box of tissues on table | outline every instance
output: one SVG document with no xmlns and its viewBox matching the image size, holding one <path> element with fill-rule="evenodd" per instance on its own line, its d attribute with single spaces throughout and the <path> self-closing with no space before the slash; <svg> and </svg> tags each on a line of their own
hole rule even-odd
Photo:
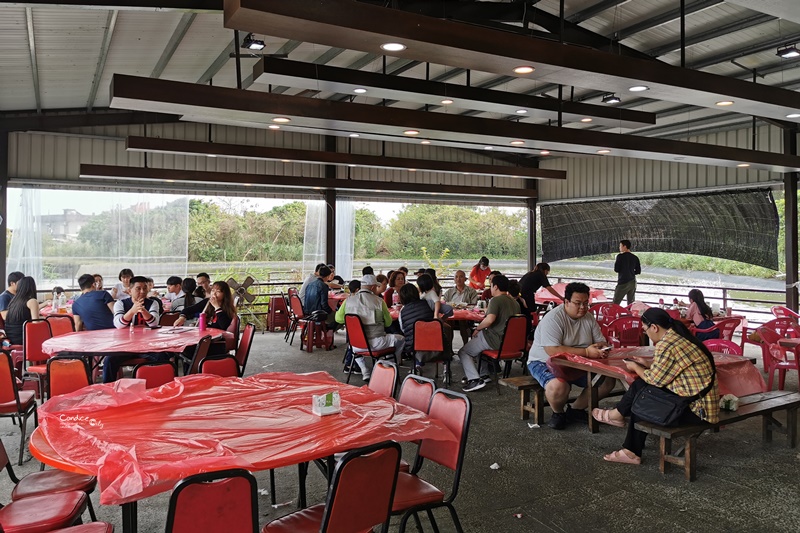
<svg viewBox="0 0 800 533">
<path fill-rule="evenodd" d="M 739 398 L 734 395 L 730 394 L 726 394 L 720 398 L 720 409 L 730 411 L 738 411 L 738 406 Z"/>
<path fill-rule="evenodd" d="M 318 416 L 322 416 L 339 413 L 341 411 L 340 407 L 341 403 L 339 391 L 334 391 L 326 394 L 312 396 L 312 412 Z"/>
</svg>

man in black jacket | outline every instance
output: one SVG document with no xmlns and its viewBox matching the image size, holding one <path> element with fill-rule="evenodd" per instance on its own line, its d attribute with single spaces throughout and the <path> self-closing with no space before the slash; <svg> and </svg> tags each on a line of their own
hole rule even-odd
<svg viewBox="0 0 800 533">
<path fill-rule="evenodd" d="M 613 299 L 613 303 L 619 305 L 624 297 L 627 297 L 628 306 L 635 301 L 636 283 L 636 275 L 641 274 L 641 268 L 639 258 L 630 252 L 631 242 L 628 240 L 621 240 L 619 247 L 620 254 L 617 255 L 614 268 L 614 271 L 618 273 L 618 280 Z"/>
</svg>

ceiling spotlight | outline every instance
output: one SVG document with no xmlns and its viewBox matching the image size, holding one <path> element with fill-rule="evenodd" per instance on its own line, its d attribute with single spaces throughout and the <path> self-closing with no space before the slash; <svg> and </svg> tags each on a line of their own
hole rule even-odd
<svg viewBox="0 0 800 533">
<path fill-rule="evenodd" d="M 493 150 L 493 147 L 491 146 L 485 146 L 484 149 L 487 150 Z"/>
<path fill-rule="evenodd" d="M 353 90 L 354 93 L 359 94 L 363 94 L 367 92 L 367 90 L 363 88 L 357 88 Z"/>
<path fill-rule="evenodd" d="M 517 146 L 526 144 L 524 140 L 514 140 L 509 143 L 512 145 L 517 145 Z"/>
<path fill-rule="evenodd" d="M 533 72 L 534 72 L 535 68 L 531 66 L 520 66 L 513 69 L 513 72 L 517 74 L 529 74 Z"/>
<path fill-rule="evenodd" d="M 251 50 L 262 50 L 265 48 L 265 44 L 263 40 L 259 40 L 255 39 L 252 33 L 250 33 L 244 38 L 243 42 L 242 47 Z"/>
<path fill-rule="evenodd" d="M 550 155 L 550 151 L 546 150 L 542 150 L 538 153 L 543 156 Z"/>
<path fill-rule="evenodd" d="M 592 118 L 586 117 L 581 119 L 580 122 L 584 123 L 588 123 L 592 122 Z"/>
<path fill-rule="evenodd" d="M 613 93 L 605 94 L 602 98 L 602 103 L 610 104 L 614 104 L 622 102 L 621 101 L 621 99 Z"/>
<path fill-rule="evenodd" d="M 609 154 L 611 151 L 607 149 L 602 149 L 597 151 L 598 154 Z"/>
<path fill-rule="evenodd" d="M 796 43 L 794 44 L 786 45 L 778 48 L 776 54 L 781 57 L 786 59 L 793 58 L 800 56 L 800 50 Z"/>
<path fill-rule="evenodd" d="M 740 163 L 742 164 L 738 164 L 737 167 L 742 168 L 746 168 L 750 166 L 749 164 L 745 163 Z"/>
<path fill-rule="evenodd" d="M 719 101 L 714 105 L 723 107 L 726 106 L 730 106 L 734 104 L 734 102 L 732 101 Z"/>
<path fill-rule="evenodd" d="M 786 118 L 794 119 L 795 118 L 800 118 L 800 113 L 792 113 L 786 115 Z"/>
<path fill-rule="evenodd" d="M 272 130 L 279 130 L 281 126 L 273 124 L 271 125 L 269 125 L 268 128 Z"/>
<path fill-rule="evenodd" d="M 525 109 L 518 109 L 516 112 L 516 114 L 526 114 L 527 112 L 527 110 Z"/>
<path fill-rule="evenodd" d="M 636 85 L 638 86 L 633 86 L 629 88 L 630 93 L 631 92 L 641 92 L 649 90 L 649 87 L 641 85 Z"/>
<path fill-rule="evenodd" d="M 379 47 L 385 51 L 396 52 L 406 50 L 407 46 L 401 43 L 393 43 L 384 43 Z"/>
<path fill-rule="evenodd" d="M 441 99 L 441 104 L 446 105 L 454 104 L 452 99 L 443 99 L 442 101 Z"/>
<path fill-rule="evenodd" d="M 356 133 L 353 133 L 349 135 L 349 137 L 354 138 L 360 137 L 360 135 Z"/>
<path fill-rule="evenodd" d="M 422 139 L 421 144 L 426 145 L 431 144 L 431 141 L 427 140 L 423 140 Z"/>
<path fill-rule="evenodd" d="M 420 133 L 418 130 L 413 130 L 409 129 L 404 131 L 403 134 L 406 135 L 412 136 L 417 135 Z"/>
<path fill-rule="evenodd" d="M 272 119 L 273 122 L 278 123 L 288 123 L 292 120 L 286 117 L 276 117 Z"/>
</svg>

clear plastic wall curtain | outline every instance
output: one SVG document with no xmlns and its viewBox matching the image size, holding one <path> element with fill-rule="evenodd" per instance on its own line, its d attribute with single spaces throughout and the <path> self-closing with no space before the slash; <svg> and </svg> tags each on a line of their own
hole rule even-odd
<svg viewBox="0 0 800 533">
<path fill-rule="evenodd" d="M 303 252 L 303 272 L 305 276 L 313 272 L 316 265 L 327 261 L 326 256 L 326 219 L 327 211 L 330 207 L 325 202 L 321 201 L 306 201 L 306 217 Z M 353 278 L 353 262 L 355 227 L 355 203 L 348 200 L 344 200 L 336 202 L 336 250 L 335 265 L 337 274 L 347 281 Z"/>
<path fill-rule="evenodd" d="M 189 198 L 171 195 L 109 192 L 16 190 L 22 199 L 18 206 L 13 203 L 9 204 L 9 218 L 14 224 L 7 269 L 34 274 L 40 291 L 57 285 L 77 290 L 77 279 L 85 273 L 102 275 L 107 288 L 116 284 L 120 269 L 129 268 L 137 275 L 152 277 L 157 285 L 162 285 L 170 275 L 184 276 L 187 272 Z M 40 194 L 41 200 L 37 206 L 35 194 Z"/>
</svg>

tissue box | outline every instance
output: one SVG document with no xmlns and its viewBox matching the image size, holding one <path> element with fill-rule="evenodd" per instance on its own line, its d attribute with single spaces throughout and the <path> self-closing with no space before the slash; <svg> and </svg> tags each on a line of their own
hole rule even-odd
<svg viewBox="0 0 800 533">
<path fill-rule="evenodd" d="M 339 413 L 341 411 L 340 407 L 341 403 L 339 391 L 335 391 L 320 395 L 312 395 L 312 412 L 318 416 L 322 416 Z"/>
<path fill-rule="evenodd" d="M 738 411 L 738 406 L 739 398 L 731 394 L 725 394 L 720 400 L 720 409 L 730 411 Z"/>
</svg>

